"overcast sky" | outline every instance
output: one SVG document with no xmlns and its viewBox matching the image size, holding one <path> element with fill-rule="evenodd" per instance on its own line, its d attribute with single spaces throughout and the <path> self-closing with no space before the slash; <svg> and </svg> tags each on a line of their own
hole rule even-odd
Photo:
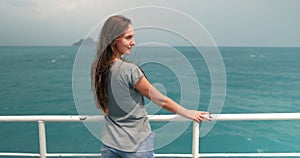
<svg viewBox="0 0 300 158">
<path fill-rule="evenodd" d="M 147 1 L 135 0 L 129 1 L 103 0 L 1 0 L 0 3 L 0 45 L 70 45 L 83 37 L 85 37 L 92 28 L 108 16 L 130 8 L 144 6 L 158 6 L 172 8 L 191 16 L 204 26 L 218 46 L 300 46 L 300 0 L 195 0 L 191 1 L 177 0 L 155 0 Z M 185 24 L 178 21 L 177 27 L 185 27 Z"/>
</svg>

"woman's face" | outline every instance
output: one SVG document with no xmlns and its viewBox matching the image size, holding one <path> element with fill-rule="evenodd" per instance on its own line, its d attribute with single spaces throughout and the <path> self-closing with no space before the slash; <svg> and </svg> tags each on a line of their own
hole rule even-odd
<svg viewBox="0 0 300 158">
<path fill-rule="evenodd" d="M 130 24 L 128 27 L 128 28 L 123 35 L 116 39 L 116 43 L 117 53 L 120 55 L 126 54 L 126 55 L 130 54 L 130 52 L 132 48 L 135 44 L 134 37 L 134 30 L 132 25 Z"/>
</svg>

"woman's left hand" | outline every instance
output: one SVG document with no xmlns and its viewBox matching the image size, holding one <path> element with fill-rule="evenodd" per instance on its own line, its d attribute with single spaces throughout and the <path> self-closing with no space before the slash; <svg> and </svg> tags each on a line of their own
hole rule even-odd
<svg viewBox="0 0 300 158">
<path fill-rule="evenodd" d="M 209 112 L 201 111 L 195 111 L 193 119 L 193 121 L 200 122 L 201 122 L 205 121 L 210 120 L 210 113 Z"/>
</svg>

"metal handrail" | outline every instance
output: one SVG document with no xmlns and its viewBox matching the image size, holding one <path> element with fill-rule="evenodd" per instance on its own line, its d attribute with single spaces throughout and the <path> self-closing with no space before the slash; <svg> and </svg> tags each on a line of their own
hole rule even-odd
<svg viewBox="0 0 300 158">
<path fill-rule="evenodd" d="M 37 157 L 45 158 L 48 157 L 83 157 L 81 156 L 90 157 L 96 157 L 101 156 L 101 154 L 71 153 L 47 153 L 46 140 L 46 135 L 45 122 L 85 122 L 104 121 L 104 116 L 96 116 L 62 115 L 36 115 L 34 116 L 0 116 L 0 122 L 38 122 L 39 136 L 40 149 L 40 153 L 16 153 L 0 152 L 0 156 L 14 156 Z M 206 153 L 199 153 L 199 123 L 193 121 L 193 135 L 192 154 L 155 154 L 155 156 L 160 157 L 191 157 L 195 158 L 202 157 L 283 157 L 281 156 L 290 157 L 299 157 L 300 153 L 295 152 L 293 153 Z M 220 121 L 234 121 L 257 120 L 300 120 L 300 113 L 257 113 L 253 114 L 211 114 L 211 120 Z M 153 122 L 179 121 L 189 121 L 189 120 L 178 115 L 148 115 L 150 121 Z"/>
</svg>

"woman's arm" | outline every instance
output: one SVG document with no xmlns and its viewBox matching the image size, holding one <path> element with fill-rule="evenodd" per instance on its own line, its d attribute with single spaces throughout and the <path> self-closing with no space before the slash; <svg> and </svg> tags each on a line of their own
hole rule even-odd
<svg viewBox="0 0 300 158">
<path fill-rule="evenodd" d="M 207 112 L 192 110 L 185 109 L 185 108 L 178 104 L 174 101 L 166 96 L 162 94 L 147 80 L 145 76 L 144 76 L 136 83 L 135 88 L 136 89 L 143 95 L 159 106 L 160 106 L 169 111 L 180 115 L 187 118 L 191 119 L 198 122 L 204 121 L 209 119 L 209 113 Z"/>
</svg>

